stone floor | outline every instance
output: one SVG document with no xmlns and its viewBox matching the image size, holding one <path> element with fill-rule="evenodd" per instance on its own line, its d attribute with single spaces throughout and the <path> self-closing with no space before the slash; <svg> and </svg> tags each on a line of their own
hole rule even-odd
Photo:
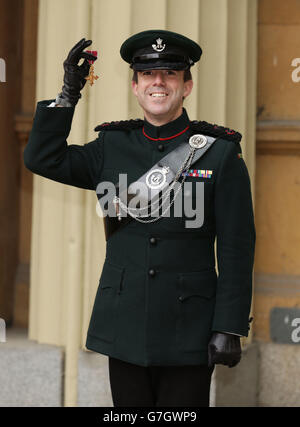
<svg viewBox="0 0 300 427">
<path fill-rule="evenodd" d="M 244 350 L 241 362 L 234 369 L 218 365 L 214 371 L 211 388 L 210 405 L 214 407 L 227 406 L 287 406 L 300 407 L 300 384 L 299 379 L 300 345 L 282 345 L 274 343 L 262 343 L 254 342 Z M 9 406 L 22 407 L 35 406 L 33 407 L 63 406 L 64 351 L 62 347 L 37 343 L 28 339 L 26 329 L 8 329 L 6 333 L 6 342 L 0 342 L 0 407 Z M 107 356 L 92 352 L 80 350 L 78 364 L 78 406 L 99 407 L 113 407 L 109 382 L 108 363 Z"/>
</svg>

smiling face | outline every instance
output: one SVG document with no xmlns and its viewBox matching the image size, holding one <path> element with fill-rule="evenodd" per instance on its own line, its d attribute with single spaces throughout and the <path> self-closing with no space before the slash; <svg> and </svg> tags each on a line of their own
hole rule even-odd
<svg viewBox="0 0 300 427">
<path fill-rule="evenodd" d="M 138 82 L 132 81 L 132 89 L 134 94 L 137 98 L 140 105 L 144 112 L 144 115 L 147 121 L 156 126 L 160 126 L 174 120 L 182 114 L 183 97 L 186 98 L 191 92 L 193 85 L 193 81 L 191 80 L 184 82 L 184 70 L 157 70 L 152 70 L 138 71 Z"/>
</svg>

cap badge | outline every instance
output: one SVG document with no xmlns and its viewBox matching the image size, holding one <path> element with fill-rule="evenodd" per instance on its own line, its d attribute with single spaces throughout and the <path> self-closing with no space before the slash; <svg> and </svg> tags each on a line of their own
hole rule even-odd
<svg viewBox="0 0 300 427">
<path fill-rule="evenodd" d="M 152 44 L 153 49 L 158 52 L 162 52 L 165 49 L 166 45 L 164 44 L 162 45 L 163 40 L 160 38 L 159 37 L 156 41 L 157 44 Z"/>
</svg>

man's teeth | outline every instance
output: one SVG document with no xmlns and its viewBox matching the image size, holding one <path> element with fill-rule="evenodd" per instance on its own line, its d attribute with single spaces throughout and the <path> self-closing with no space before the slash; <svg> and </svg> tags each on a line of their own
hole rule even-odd
<svg viewBox="0 0 300 427">
<path fill-rule="evenodd" d="M 153 97 L 164 97 L 168 95 L 165 93 L 151 93 L 153 94 L 149 94 Z"/>
</svg>

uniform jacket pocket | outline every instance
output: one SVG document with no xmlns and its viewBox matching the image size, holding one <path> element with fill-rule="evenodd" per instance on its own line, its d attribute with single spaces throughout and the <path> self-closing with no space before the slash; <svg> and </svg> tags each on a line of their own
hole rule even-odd
<svg viewBox="0 0 300 427">
<path fill-rule="evenodd" d="M 107 261 L 105 261 L 96 295 L 88 333 L 98 338 L 108 342 L 113 342 L 115 338 L 116 326 L 116 317 L 123 279 L 124 272 L 124 268 L 113 264 Z"/>
<path fill-rule="evenodd" d="M 202 351 L 206 349 L 210 335 L 214 312 L 215 298 L 217 282 L 217 275 L 214 269 L 205 271 L 179 274 L 177 282 L 177 305 L 178 311 L 176 332 L 177 344 L 182 351 Z"/>
<path fill-rule="evenodd" d="M 216 273 L 214 269 L 205 271 L 201 272 L 195 272 L 180 274 L 178 278 L 178 288 L 180 295 L 179 300 L 183 301 L 191 297 L 200 297 L 209 299 L 214 295 L 216 291 L 217 277 Z"/>
</svg>

